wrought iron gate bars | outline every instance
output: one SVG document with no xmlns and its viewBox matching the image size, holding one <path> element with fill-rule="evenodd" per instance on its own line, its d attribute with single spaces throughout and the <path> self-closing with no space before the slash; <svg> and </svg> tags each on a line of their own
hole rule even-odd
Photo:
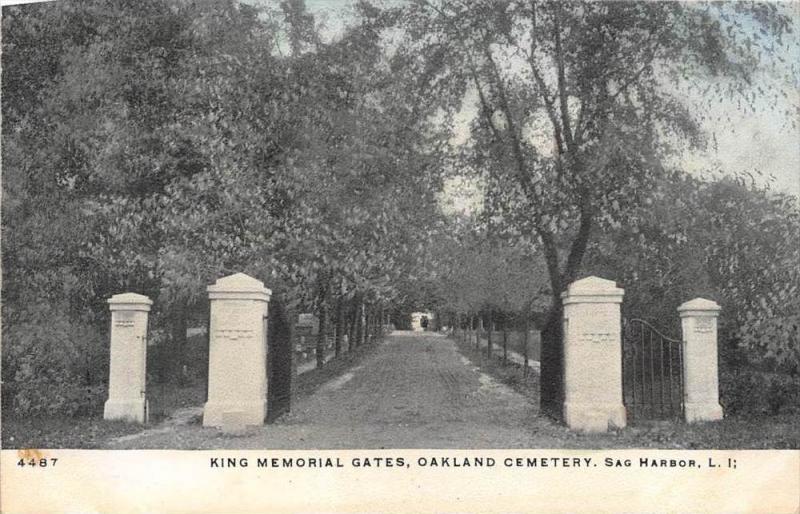
<svg viewBox="0 0 800 514">
<path fill-rule="evenodd" d="M 683 413 L 682 341 L 665 335 L 647 321 L 637 318 L 623 321 L 623 388 L 625 393 L 623 399 L 632 419 L 676 417 L 681 417 Z M 658 342 L 658 366 L 656 364 L 655 337 Z M 678 364 L 673 366 L 673 361 L 677 355 Z M 635 327 L 638 327 L 639 333 L 636 338 Z M 664 362 L 666 352 L 667 363 Z M 675 345 L 678 350 L 672 350 Z M 625 369 L 630 366 L 630 370 Z"/>
</svg>

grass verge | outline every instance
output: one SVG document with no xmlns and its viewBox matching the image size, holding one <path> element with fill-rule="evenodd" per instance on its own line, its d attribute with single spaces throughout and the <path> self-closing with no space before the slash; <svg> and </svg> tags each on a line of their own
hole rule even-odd
<svg viewBox="0 0 800 514">
<path fill-rule="evenodd" d="M 40 416 L 17 419 L 7 416 L 3 416 L 2 425 L 2 448 L 7 449 L 12 448 L 17 449 L 26 448 L 45 449 L 49 448 L 64 449 L 93 449 L 102 447 L 105 441 L 111 438 L 135 433 L 145 429 L 144 425 L 132 424 L 115 421 L 106 421 L 99 417 L 50 417 Z"/>
<path fill-rule="evenodd" d="M 800 449 L 800 414 L 782 414 L 773 416 L 746 417 L 732 416 L 720 421 L 693 424 L 660 421 L 640 422 L 621 429 L 599 434 L 586 434 L 569 430 L 564 424 L 543 416 L 537 416 L 529 428 L 533 433 L 537 448 L 651 448 L 676 449 Z M 486 349 L 477 350 L 474 344 L 455 340 L 459 351 L 483 372 L 529 398 L 536 409 L 539 401 L 539 382 L 537 373 L 524 373 L 520 365 L 512 363 L 502 365 L 501 352 L 496 349 L 491 360 L 486 354 Z"/>
</svg>

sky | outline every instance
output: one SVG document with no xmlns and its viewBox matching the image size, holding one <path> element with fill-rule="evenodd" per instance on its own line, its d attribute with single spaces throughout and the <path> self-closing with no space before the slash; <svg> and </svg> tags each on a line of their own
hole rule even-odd
<svg viewBox="0 0 800 514">
<path fill-rule="evenodd" d="M 795 76 L 792 84 L 788 87 L 789 98 L 775 110 L 768 109 L 765 104 L 755 113 L 741 113 L 736 106 L 728 103 L 719 104 L 712 109 L 712 117 L 719 120 L 705 122 L 706 132 L 716 140 L 716 144 L 702 151 L 683 152 L 675 163 L 689 172 L 702 175 L 710 169 L 720 169 L 727 173 L 750 172 L 759 168 L 766 177 L 775 177 L 771 184 L 774 189 L 800 196 L 800 77 Z M 351 19 L 353 0 L 306 0 L 307 8 L 313 13 L 330 37 L 335 37 Z M 789 48 L 783 55 L 787 62 L 800 64 L 800 2 L 794 2 L 788 9 L 792 15 L 794 33 L 790 38 Z M 254 3 L 266 3 L 271 0 L 249 0 Z M 384 0 L 384 3 L 397 3 L 405 0 Z M 764 81 L 774 78 L 765 73 Z M 788 115 L 783 113 L 787 108 L 792 112 Z"/>
</svg>

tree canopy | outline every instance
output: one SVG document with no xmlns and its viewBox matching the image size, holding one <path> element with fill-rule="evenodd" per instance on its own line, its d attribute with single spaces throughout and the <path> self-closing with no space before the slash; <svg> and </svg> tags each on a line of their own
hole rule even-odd
<svg viewBox="0 0 800 514">
<path fill-rule="evenodd" d="M 688 88 L 707 88 L 707 96 L 755 107 L 751 78 L 763 61 L 775 57 L 775 47 L 791 29 L 790 18 L 773 4 L 727 4 L 659 2 L 474 2 L 418 0 L 398 9 L 397 15 L 406 29 L 402 55 L 417 63 L 420 86 L 440 98 L 439 107 L 455 115 L 472 96 L 477 104 L 464 156 L 487 183 L 486 208 L 511 233 L 534 240 L 541 248 L 550 281 L 551 307 L 542 347 L 542 401 L 555 411 L 561 394 L 561 291 L 579 276 L 593 232 L 606 225 L 620 226 L 647 199 L 657 180 L 668 170 L 670 157 L 683 148 L 701 146 L 707 141 L 700 124 L 704 111 L 687 104 L 680 95 Z"/>
<path fill-rule="evenodd" d="M 327 35 L 302 0 L 256 6 L 236 1 L 126 0 L 67 1 L 3 8 L 3 289 L 4 375 L 14 391 L 13 405 L 20 410 L 78 410 L 84 382 L 95 384 L 104 377 L 106 298 L 123 291 L 134 290 L 154 298 L 154 327 L 171 333 L 178 365 L 188 316 L 205 304 L 205 287 L 223 275 L 241 271 L 262 279 L 292 309 L 315 312 L 341 333 L 390 309 L 404 314 L 421 308 L 457 316 L 497 312 L 524 316 L 542 312 L 542 403 L 553 408 L 561 392 L 561 291 L 579 276 L 594 272 L 622 283 L 630 304 L 645 314 L 665 319 L 690 294 L 715 297 L 723 306 L 727 354 L 797 374 L 798 206 L 795 198 L 728 176 L 699 179 L 677 168 L 676 157 L 715 143 L 705 128 L 717 102 L 796 116 L 787 98 L 798 73 L 780 54 L 794 28 L 785 8 L 774 3 L 580 2 L 417 0 L 380 6 L 361 0 L 337 34 Z M 456 215 L 444 209 L 447 182 L 455 177 L 480 184 L 477 212 Z M 52 331 L 39 326 L 44 316 L 54 320 Z M 753 80 L 767 68 L 774 80 Z"/>
</svg>

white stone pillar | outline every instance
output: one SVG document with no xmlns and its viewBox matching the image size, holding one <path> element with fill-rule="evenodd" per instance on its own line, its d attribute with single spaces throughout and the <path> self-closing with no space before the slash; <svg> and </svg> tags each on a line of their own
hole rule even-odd
<svg viewBox="0 0 800 514">
<path fill-rule="evenodd" d="M 564 419 L 569 428 L 590 432 L 605 432 L 611 427 L 623 428 L 626 424 L 626 413 L 623 401 L 621 351 L 621 317 L 620 306 L 624 292 L 614 282 L 596 277 L 589 277 L 572 283 L 562 295 L 564 310 Z"/>
<path fill-rule="evenodd" d="M 108 301 L 111 314 L 109 384 L 109 396 L 104 406 L 104 420 L 124 420 L 142 423 L 146 422 L 147 403 L 145 391 L 146 387 L 146 354 L 148 315 L 153 302 L 147 297 L 136 293 L 125 293 L 112 296 Z"/>
<path fill-rule="evenodd" d="M 241 272 L 219 280 L 207 289 L 210 301 L 208 400 L 204 407 L 203 426 L 221 426 L 233 423 L 241 425 L 261 425 L 265 421 L 267 406 L 267 391 L 266 362 L 267 354 L 266 339 L 268 304 L 272 292 L 261 282 Z"/>
<path fill-rule="evenodd" d="M 696 298 L 679 306 L 678 311 L 681 318 L 683 338 L 684 409 L 686 422 L 718 420 L 723 418 L 723 410 L 719 403 L 718 384 L 717 321 L 720 307 L 716 302 L 700 298 Z"/>
</svg>

